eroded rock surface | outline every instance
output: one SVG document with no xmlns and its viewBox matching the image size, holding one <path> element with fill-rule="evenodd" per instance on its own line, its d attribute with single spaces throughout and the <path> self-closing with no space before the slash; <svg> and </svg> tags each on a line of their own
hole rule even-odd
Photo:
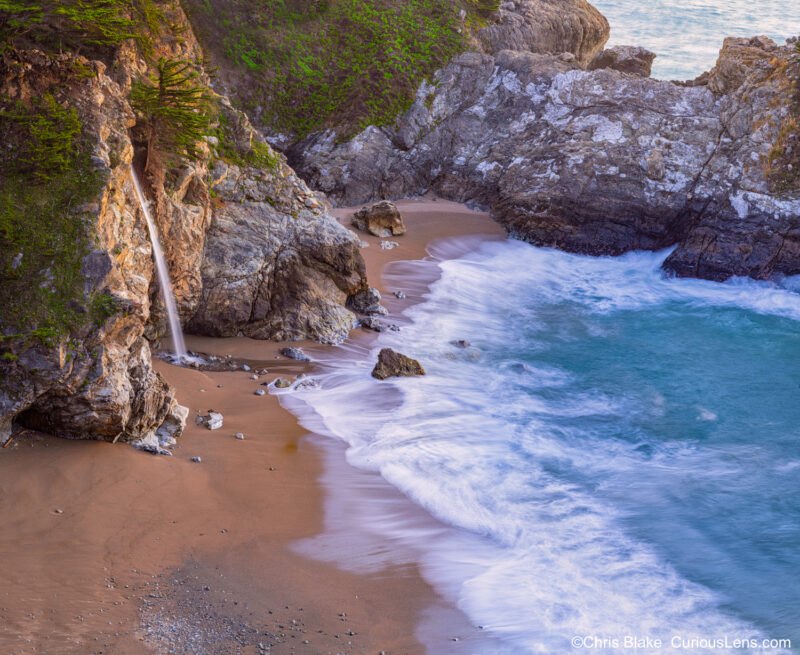
<svg viewBox="0 0 800 655">
<path fill-rule="evenodd" d="M 588 71 L 563 57 L 504 51 L 493 57 L 476 53 L 464 53 L 419 89 L 416 101 L 393 130 L 369 128 L 349 142 L 339 143 L 331 132 L 310 136 L 290 153 L 297 169 L 310 183 L 341 205 L 363 204 L 375 199 L 414 196 L 432 190 L 449 199 L 481 203 L 515 236 L 534 243 L 583 253 L 616 255 L 632 249 L 659 249 L 678 244 L 664 266 L 677 274 L 721 280 L 737 274 L 759 278 L 800 273 L 800 199 L 778 197 L 769 190 L 763 166 L 787 110 L 786 98 L 790 85 L 780 75 L 791 50 L 759 37 L 747 40 L 728 40 L 707 85 L 684 86 L 607 69 Z"/>
<path fill-rule="evenodd" d="M 392 377 L 412 377 L 426 375 L 425 371 L 421 364 L 416 360 L 397 352 L 390 348 L 385 348 L 380 351 L 377 362 L 371 373 L 373 377 L 382 380 Z"/>
<path fill-rule="evenodd" d="M 131 181 L 131 163 L 135 163 L 159 232 L 182 321 L 195 332 L 217 336 L 244 334 L 257 338 L 341 341 L 357 321 L 345 304 L 368 288 L 357 238 L 327 213 L 328 203 L 304 184 L 277 154 L 270 149 L 223 96 L 216 99 L 234 135 L 224 148 L 211 134 L 193 161 L 148 150 L 142 141 L 143 131 L 128 101 L 132 81 L 154 73 L 132 42 L 123 43 L 106 63 L 71 54 L 48 55 L 37 50 L 6 49 L 0 59 L 0 95 L 9 102 L 29 103 L 46 92 L 55 94 L 60 105 L 74 108 L 91 147 L 92 164 L 105 182 L 85 208 L 88 239 L 94 249 L 83 259 L 84 296 L 75 303 L 86 314 L 93 299 L 103 297 L 110 314 L 54 341 L 29 334 L 17 335 L 14 326 L 0 325 L 0 443 L 10 435 L 13 421 L 64 437 L 133 442 L 157 452 L 182 431 L 186 413 L 177 406 L 173 390 L 151 367 L 150 341 L 164 334 L 166 321 L 160 288 L 154 271 L 149 233 Z M 180 6 L 171 5 L 165 20 L 182 38 L 164 37 L 154 43 L 153 61 L 162 56 L 196 63 L 203 57 Z M 199 79 L 208 81 L 199 63 Z"/>
<path fill-rule="evenodd" d="M 651 73 L 653 60 L 657 57 L 655 53 L 644 48 L 633 46 L 616 46 L 604 50 L 595 55 L 587 67 L 590 71 L 606 68 L 644 77 L 649 77 Z"/>
<path fill-rule="evenodd" d="M 502 3 L 497 22 L 478 31 L 477 37 L 487 54 L 496 54 L 503 50 L 513 50 L 547 54 L 572 53 L 580 63 L 586 65 L 608 40 L 610 30 L 608 22 L 602 14 L 585 0 L 519 0 Z"/>
<path fill-rule="evenodd" d="M 337 222 L 326 210 L 324 205 L 276 154 L 275 170 L 264 170 L 218 161 L 210 172 L 210 185 L 217 200 L 212 209 L 212 220 L 206 239 L 201 273 L 202 285 L 194 315 L 186 327 L 191 332 L 216 336 L 244 335 L 254 338 L 282 340 L 312 339 L 327 343 L 340 342 L 355 325 L 356 318 L 345 306 L 349 297 L 366 288 L 366 275 L 356 236 Z"/>
<path fill-rule="evenodd" d="M 358 229 L 367 232 L 377 237 L 399 236 L 406 233 L 406 229 L 400 213 L 395 204 L 389 201 L 382 201 L 356 211 L 352 219 L 352 225 Z"/>
</svg>

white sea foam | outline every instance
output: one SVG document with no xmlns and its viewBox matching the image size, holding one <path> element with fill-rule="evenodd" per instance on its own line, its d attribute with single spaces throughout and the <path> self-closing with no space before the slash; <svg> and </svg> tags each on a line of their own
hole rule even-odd
<svg viewBox="0 0 800 655">
<path fill-rule="evenodd" d="M 528 361 L 522 356 L 546 347 L 546 342 L 575 339 L 575 333 L 613 339 L 614 324 L 592 318 L 648 310 L 691 312 L 700 308 L 745 309 L 758 314 L 800 319 L 800 296 L 773 284 L 736 280 L 726 284 L 665 278 L 659 268 L 668 253 L 634 253 L 618 258 L 588 258 L 509 241 L 486 243 L 476 253 L 440 263 L 442 274 L 425 301 L 406 312 L 411 322 L 398 334 L 385 332 L 371 351 L 352 345 L 324 360 L 320 389 L 285 397 L 309 429 L 345 440 L 350 464 L 376 472 L 451 529 L 422 527 L 375 517 L 372 527 L 413 548 L 427 577 L 477 624 L 508 645 L 508 653 L 566 653 L 573 635 L 670 637 L 761 636 L 760 629 L 722 609 L 726 597 L 684 577 L 648 542 L 629 533 L 624 506 L 613 501 L 630 493 L 647 497 L 680 493 L 687 475 L 711 484 L 738 480 L 741 462 L 759 456 L 757 449 L 730 444 L 718 454 L 698 456 L 697 444 L 679 439 L 654 445 L 637 438 L 635 425 L 621 439 L 608 436 L 627 415 L 663 416 L 669 403 L 655 390 L 642 400 L 592 387 L 571 388 L 575 375 L 569 368 Z M 428 376 L 377 383 L 369 374 L 378 348 L 390 346 L 423 360 Z M 717 424 L 717 412 L 691 403 L 692 423 Z M 464 350 L 451 342 L 466 338 L 475 345 Z M 389 272 L 390 282 L 399 287 L 407 279 Z M 499 358 L 492 353 L 500 343 L 505 354 Z"/>
</svg>

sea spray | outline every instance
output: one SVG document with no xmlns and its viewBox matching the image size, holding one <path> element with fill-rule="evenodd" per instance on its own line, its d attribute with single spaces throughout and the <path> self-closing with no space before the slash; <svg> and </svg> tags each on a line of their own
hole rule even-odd
<svg viewBox="0 0 800 655">
<path fill-rule="evenodd" d="M 660 652 L 681 652 L 670 640 L 719 637 L 799 639 L 800 593 L 788 582 L 800 567 L 800 521 L 797 437 L 800 409 L 794 398 L 800 383 L 800 295 L 773 284 L 740 279 L 726 283 L 664 278 L 659 267 L 668 253 L 634 253 L 618 258 L 583 257 L 509 241 L 486 244 L 473 254 L 440 263 L 442 274 L 425 301 L 406 312 L 411 321 L 400 333 L 384 333 L 369 347 L 350 344 L 322 359 L 321 388 L 286 398 L 308 428 L 346 441 L 348 462 L 377 473 L 452 529 L 415 525 L 371 496 L 347 503 L 366 517 L 363 530 L 382 530 L 392 549 L 415 553 L 425 577 L 489 634 L 508 643 L 507 653 L 566 653 L 574 636 L 658 638 L 666 645 Z M 378 350 L 388 345 L 422 360 L 429 374 L 424 378 L 377 383 L 368 374 Z M 304 552 L 346 563 L 349 549 L 315 549 L 309 541 Z M 386 286 L 399 289 L 405 281 L 387 270 Z M 452 344 L 460 339 L 472 343 L 468 349 Z M 610 646 L 592 652 L 619 652 Z M 738 652 L 763 652 L 756 646 Z"/>
<path fill-rule="evenodd" d="M 149 210 L 148 202 L 144 196 L 140 183 L 133 164 L 131 164 L 131 176 L 138 201 L 145 216 L 151 240 L 160 286 L 166 307 L 175 357 L 179 361 L 184 361 L 187 357 L 187 353 L 176 303 L 173 292 L 168 270 L 161 246 L 157 229 Z"/>
</svg>

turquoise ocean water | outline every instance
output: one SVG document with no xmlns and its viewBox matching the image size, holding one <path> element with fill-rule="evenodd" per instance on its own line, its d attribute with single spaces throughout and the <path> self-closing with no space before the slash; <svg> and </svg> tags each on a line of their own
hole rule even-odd
<svg viewBox="0 0 800 655">
<path fill-rule="evenodd" d="M 425 531 L 406 524 L 383 505 L 373 508 L 371 527 L 415 548 L 423 571 L 434 586 L 456 603 L 495 645 L 452 652 L 517 655 L 528 653 L 800 653 L 800 300 L 794 279 L 778 284 L 739 280 L 724 283 L 664 278 L 659 266 L 668 253 L 632 253 L 619 258 L 591 258 L 538 248 L 517 241 L 484 242 L 475 252 L 441 263 L 442 275 L 421 303 L 410 308 L 402 332 L 382 334 L 376 346 L 325 362 L 321 390 L 298 394 L 318 419 L 313 428 L 347 442 L 349 463 L 378 473 L 449 528 Z M 396 401 L 384 401 L 369 372 L 379 347 L 391 346 L 423 361 L 429 375 L 380 383 L 396 393 Z M 630 636 L 662 641 L 662 648 L 640 650 L 614 646 Z M 414 275 L 410 263 L 387 278 L 400 289 Z M 573 648 L 575 637 L 610 640 L 596 649 Z M 794 649 L 772 642 L 768 639 L 791 639 Z M 453 344 L 458 339 L 471 342 L 467 349 Z"/>
</svg>

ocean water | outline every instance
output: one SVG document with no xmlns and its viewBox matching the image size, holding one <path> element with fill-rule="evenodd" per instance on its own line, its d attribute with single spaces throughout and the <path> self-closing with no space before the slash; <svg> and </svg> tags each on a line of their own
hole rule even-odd
<svg viewBox="0 0 800 655">
<path fill-rule="evenodd" d="M 349 464 L 378 474 L 436 519 L 434 526 L 402 519 L 401 512 L 365 488 L 340 511 L 413 554 L 425 576 L 442 595 L 455 602 L 487 639 L 481 647 L 470 641 L 447 652 L 562 655 L 569 652 L 748 653 L 800 652 L 800 297 L 795 279 L 780 285 L 741 280 L 724 283 L 664 278 L 659 268 L 667 253 L 633 253 L 617 258 L 589 258 L 508 241 L 487 242 L 460 257 L 439 262 L 441 274 L 420 303 L 408 309 L 400 333 L 383 333 L 370 348 L 353 344 L 327 355 L 320 372 L 321 388 L 286 395 L 287 402 L 311 429 L 345 442 Z M 428 372 L 426 377 L 377 382 L 369 376 L 378 349 L 388 345 L 421 360 Z M 388 283 L 413 295 L 414 268 L 433 265 L 422 262 L 397 264 L 387 272 Z M 340 544 L 362 568 L 369 562 L 348 527 Z M 626 637 L 662 639 L 662 648 L 635 650 L 624 646 Z M 596 649 L 573 648 L 572 638 L 589 636 Z M 766 643 L 764 639 L 791 639 L 795 648 Z M 733 648 L 734 639 L 748 639 L 746 648 Z M 469 340 L 467 349 L 452 343 Z"/>
<path fill-rule="evenodd" d="M 724 38 L 728 36 L 749 37 L 764 34 L 782 44 L 786 38 L 800 35 L 800 1 L 791 0 L 592 0 L 592 4 L 606 16 L 611 26 L 610 45 L 636 45 L 645 47 L 657 53 L 653 68 L 653 78 L 684 80 L 692 79 L 713 66 Z"/>
</svg>

